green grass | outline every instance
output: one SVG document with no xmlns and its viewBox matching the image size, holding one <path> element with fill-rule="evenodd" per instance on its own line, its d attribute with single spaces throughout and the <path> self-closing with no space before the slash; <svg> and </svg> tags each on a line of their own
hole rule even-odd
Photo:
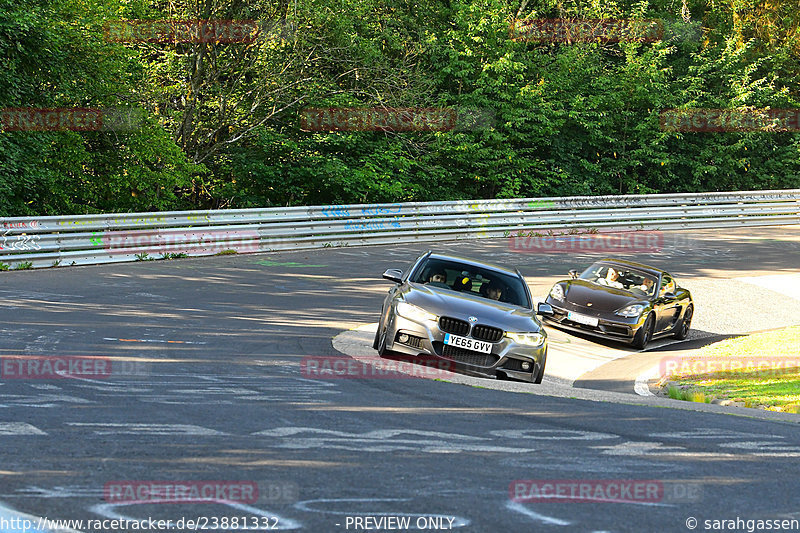
<svg viewBox="0 0 800 533">
<path fill-rule="evenodd" d="M 747 407 L 760 407 L 777 411 L 800 412 L 800 328 L 796 326 L 780 330 L 724 340 L 704 347 L 686 361 L 700 362 L 710 360 L 736 362 L 745 368 L 728 368 L 724 370 L 704 373 L 672 375 L 668 378 L 672 383 L 667 392 L 671 398 L 694 401 L 728 400 L 742 404 Z M 746 368 L 748 361 L 754 362 L 759 359 L 786 363 L 781 367 L 759 370 Z"/>
</svg>

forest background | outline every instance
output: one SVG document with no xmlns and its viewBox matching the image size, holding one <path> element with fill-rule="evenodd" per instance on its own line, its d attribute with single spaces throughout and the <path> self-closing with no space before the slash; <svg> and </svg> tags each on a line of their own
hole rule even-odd
<svg viewBox="0 0 800 533">
<path fill-rule="evenodd" d="M 12 216 L 496 198 L 800 188 L 800 131 L 764 128 L 751 131 L 673 131 L 662 124 L 664 110 L 704 108 L 746 110 L 800 108 L 800 9 L 795 0 L 521 0 L 282 0 L 278 1 L 0 0 L 0 109 L 137 109 L 136 128 L 96 131 L 14 131 L 5 120 L 0 136 L 0 216 Z M 442 108 L 485 119 L 481 124 L 442 131 L 308 131 L 301 117 L 307 108 Z M 247 42 L 151 42 L 110 38 L 109 23 L 140 20 L 257 20 L 263 24 L 258 38 Z M 511 30 L 525 20 L 657 20 L 658 39 L 535 39 Z"/>
</svg>

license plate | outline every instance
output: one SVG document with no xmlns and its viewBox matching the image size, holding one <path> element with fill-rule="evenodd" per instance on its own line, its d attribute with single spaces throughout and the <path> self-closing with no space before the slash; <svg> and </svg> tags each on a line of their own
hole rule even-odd
<svg viewBox="0 0 800 533">
<path fill-rule="evenodd" d="M 491 353 L 492 349 L 492 343 L 450 334 L 445 334 L 444 340 L 444 344 L 484 353 Z"/>
<path fill-rule="evenodd" d="M 595 327 L 597 326 L 599 322 L 598 318 L 587 316 L 572 312 L 568 312 L 567 319 L 574 322 L 590 326 Z"/>
</svg>

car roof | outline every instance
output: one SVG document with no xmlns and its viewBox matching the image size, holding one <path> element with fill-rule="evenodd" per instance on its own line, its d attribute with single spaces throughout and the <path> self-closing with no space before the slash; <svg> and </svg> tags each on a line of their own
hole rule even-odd
<svg viewBox="0 0 800 533">
<path fill-rule="evenodd" d="M 448 255 L 436 253 L 430 253 L 429 257 L 433 259 L 450 260 L 467 264 L 467 265 L 476 267 L 487 268 L 501 272 L 517 277 L 519 272 L 515 269 L 492 263 L 478 260 L 462 256 L 454 255 Z"/>
<path fill-rule="evenodd" d="M 630 261 L 611 258 L 604 258 L 597 262 L 608 264 L 613 264 L 635 268 L 642 271 L 655 275 L 657 277 L 663 273 L 667 273 L 666 271 L 650 266 Z"/>
</svg>

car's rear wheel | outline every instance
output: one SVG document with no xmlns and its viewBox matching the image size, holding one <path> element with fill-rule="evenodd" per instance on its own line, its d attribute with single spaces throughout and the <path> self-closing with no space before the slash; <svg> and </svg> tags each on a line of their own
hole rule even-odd
<svg viewBox="0 0 800 533">
<path fill-rule="evenodd" d="M 693 313 L 693 306 L 689 305 L 684 313 L 684 317 L 683 318 L 676 327 L 673 337 L 679 340 L 684 340 L 688 335 L 689 330 L 690 330 Z"/>
<path fill-rule="evenodd" d="M 653 314 L 650 314 L 641 328 L 637 332 L 634 338 L 633 346 L 641 350 L 644 350 L 651 339 L 654 326 Z"/>
</svg>

